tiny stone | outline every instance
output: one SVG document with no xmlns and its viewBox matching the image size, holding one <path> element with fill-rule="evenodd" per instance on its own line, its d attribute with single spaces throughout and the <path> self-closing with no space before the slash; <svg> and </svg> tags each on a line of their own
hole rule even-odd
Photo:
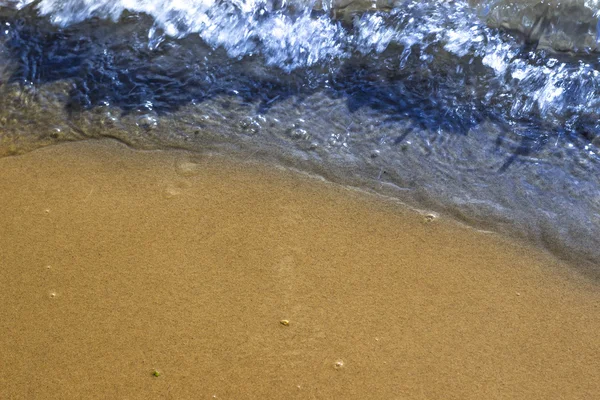
<svg viewBox="0 0 600 400">
<path fill-rule="evenodd" d="M 436 217 L 436 216 L 432 214 L 429 214 L 425 216 L 425 221 L 428 222 L 432 222 Z"/>
<path fill-rule="evenodd" d="M 284 326 L 289 326 L 290 322 L 289 320 L 282 320 L 281 319 L 280 324 Z"/>
</svg>

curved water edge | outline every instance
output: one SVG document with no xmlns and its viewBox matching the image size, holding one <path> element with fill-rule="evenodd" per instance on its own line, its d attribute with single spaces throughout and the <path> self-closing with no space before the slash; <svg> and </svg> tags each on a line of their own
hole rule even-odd
<svg viewBox="0 0 600 400">
<path fill-rule="evenodd" d="M 599 131 L 600 66 L 597 53 L 598 4 L 593 1 L 550 2 L 524 1 L 419 2 L 401 1 L 310 3 L 303 1 L 131 1 L 43 0 L 39 1 L 0 1 L 0 151 L 4 156 L 67 140 L 112 137 L 138 148 L 176 147 L 197 151 L 225 151 L 263 159 L 325 176 L 329 180 L 371 189 L 400 199 L 413 206 L 450 214 L 479 228 L 496 230 L 530 240 L 569 260 L 595 265 L 600 257 L 595 241 L 600 232 Z"/>
</svg>

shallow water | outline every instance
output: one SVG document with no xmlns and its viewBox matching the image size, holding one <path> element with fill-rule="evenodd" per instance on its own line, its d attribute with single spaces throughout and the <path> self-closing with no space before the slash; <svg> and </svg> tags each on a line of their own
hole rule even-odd
<svg viewBox="0 0 600 400">
<path fill-rule="evenodd" d="M 593 1 L 550 2 L 520 1 L 425 2 L 415 1 L 337 2 L 275 1 L 131 1 L 43 0 L 37 2 L 0 0 L 0 155 L 16 154 L 61 141 L 111 136 L 138 148 L 178 147 L 197 151 L 214 150 L 261 158 L 319 174 L 336 181 L 365 187 L 397 197 L 414 206 L 450 214 L 480 228 L 496 230 L 536 242 L 561 256 L 595 264 L 600 255 L 595 242 L 600 232 L 599 131 L 600 66 L 597 46 L 598 4 Z"/>
</svg>

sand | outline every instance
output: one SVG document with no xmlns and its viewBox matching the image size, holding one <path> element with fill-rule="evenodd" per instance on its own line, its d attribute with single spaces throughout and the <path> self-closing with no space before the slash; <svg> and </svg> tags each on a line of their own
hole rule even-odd
<svg viewBox="0 0 600 400">
<path fill-rule="evenodd" d="M 592 399 L 600 394 L 600 286 L 541 251 L 440 218 L 433 219 L 388 200 L 279 169 L 207 155 L 197 156 L 178 151 L 139 152 L 112 141 L 64 144 L 0 160 L 0 399 L 508 399 Z"/>
</svg>

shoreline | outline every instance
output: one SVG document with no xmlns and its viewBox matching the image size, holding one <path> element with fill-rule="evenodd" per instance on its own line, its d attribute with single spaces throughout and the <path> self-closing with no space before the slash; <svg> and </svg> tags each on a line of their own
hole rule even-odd
<svg viewBox="0 0 600 400">
<path fill-rule="evenodd" d="M 600 319 L 597 315 L 598 285 L 544 252 L 440 218 L 430 218 L 384 198 L 280 169 L 180 151 L 136 151 L 111 141 L 60 144 L 0 160 L 3 179 L 0 183 L 0 261 L 0 344 L 6 352 L 0 363 L 0 383 L 10 398 L 169 398 L 257 398 L 261 397 L 320 398 L 427 398 L 588 398 L 600 390 L 600 372 L 594 367 L 600 351 Z"/>
</svg>

